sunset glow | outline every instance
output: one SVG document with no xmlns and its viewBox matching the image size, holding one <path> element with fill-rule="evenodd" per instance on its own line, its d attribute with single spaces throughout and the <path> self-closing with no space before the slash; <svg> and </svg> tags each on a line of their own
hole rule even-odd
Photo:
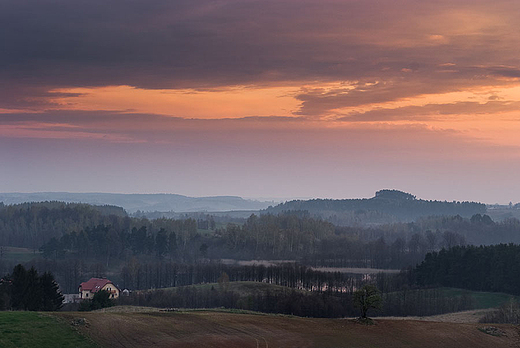
<svg viewBox="0 0 520 348">
<path fill-rule="evenodd" d="M 178 117 L 208 119 L 231 118 L 240 118 L 250 116 L 292 116 L 292 111 L 297 109 L 299 102 L 291 96 L 297 92 L 295 88 L 286 87 L 276 88 L 250 88 L 243 86 L 205 90 L 184 89 L 168 90 L 163 89 L 157 90 L 143 89 L 126 86 L 110 86 L 112 87 L 59 89 L 51 91 L 61 96 L 50 100 L 58 109 L 73 110 L 98 110 L 157 114 Z"/>
<path fill-rule="evenodd" d="M 509 1 L 310 1 L 158 1 L 145 5 L 120 3 L 110 6 L 100 1 L 70 4 L 64 1 L 5 2 L 0 7 L 0 47 L 0 108 L 0 191 L 47 191 L 170 192 L 196 196 L 224 194 L 254 197 L 369 197 L 379 188 L 397 188 L 427 199 L 479 200 L 489 203 L 520 200 L 520 186 L 514 174 L 520 170 L 520 3 Z M 487 193 L 475 189 L 489 183 Z"/>
</svg>

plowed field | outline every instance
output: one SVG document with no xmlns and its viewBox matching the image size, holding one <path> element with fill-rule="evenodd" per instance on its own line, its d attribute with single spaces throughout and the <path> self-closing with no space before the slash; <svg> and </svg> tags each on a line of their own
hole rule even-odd
<svg viewBox="0 0 520 348">
<path fill-rule="evenodd" d="M 243 314 L 209 311 L 181 312 L 120 312 L 95 312 L 85 313 L 71 312 L 58 314 L 70 322 L 75 318 L 86 318 L 88 324 L 79 328 L 103 347 L 119 348 L 142 347 L 239 347 L 243 348 L 320 347 L 434 347 L 453 348 L 500 347 L 520 347 L 519 328 L 509 325 L 496 325 L 505 335 L 498 337 L 487 334 L 478 330 L 490 324 L 432 322 L 407 320 L 377 320 L 376 325 L 366 326 L 347 319 L 319 319 L 266 315 Z"/>
</svg>

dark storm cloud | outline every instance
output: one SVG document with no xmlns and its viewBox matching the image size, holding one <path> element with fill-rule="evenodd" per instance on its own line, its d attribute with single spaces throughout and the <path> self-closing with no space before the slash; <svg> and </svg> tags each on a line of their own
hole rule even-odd
<svg viewBox="0 0 520 348">
<path fill-rule="evenodd" d="M 381 81 L 387 83 L 345 96 L 324 96 L 302 93 L 299 98 L 305 103 L 300 114 L 308 115 L 339 106 L 392 100 L 420 93 L 432 93 L 478 84 L 492 76 L 517 76 L 519 39 L 511 27 L 502 28 L 499 23 L 465 33 L 456 30 L 457 23 L 439 21 L 437 17 L 456 10 L 479 10 L 486 15 L 486 2 L 440 1 L 434 3 L 405 0 L 394 1 L 234 0 L 197 0 L 115 1 L 17 0 L 0 2 L 0 91 L 12 91 L 0 96 L 0 107 L 23 107 L 45 103 L 45 89 L 60 87 L 126 85 L 148 88 L 201 88 L 239 84 L 297 83 L 309 81 Z M 509 19 L 517 17 L 518 3 L 498 2 L 491 10 L 507 14 Z M 509 67 L 498 68 L 478 76 L 468 66 L 492 65 Z M 455 73 L 439 73 L 439 64 L 456 62 Z M 496 50 L 501 50 L 500 62 L 496 56 Z"/>
<path fill-rule="evenodd" d="M 3 2 L 0 9 L 0 33 L 3 50 L 0 59 L 2 77 L 35 84 L 56 85 L 116 85 L 125 84 L 150 88 L 194 85 L 215 85 L 257 82 L 264 74 L 279 73 L 290 79 L 312 68 L 317 76 L 327 69 L 328 62 L 313 62 L 304 57 L 318 48 L 302 40 L 299 25 L 291 26 L 289 22 L 293 11 L 298 11 L 300 5 L 292 2 L 228 1 L 160 1 L 145 1 L 13 1 Z"/>
<path fill-rule="evenodd" d="M 510 78 L 520 78 L 520 70 L 519 68 L 511 67 L 493 67 L 489 68 L 490 73 L 496 76 L 498 76 Z"/>
<path fill-rule="evenodd" d="M 77 97 L 83 95 L 80 93 L 49 92 L 49 89 L 43 86 L 27 85 L 20 84 L 15 81 L 0 81 L 0 108 L 10 109 L 23 108 L 44 108 L 56 106 L 48 99 L 54 98 Z"/>
<path fill-rule="evenodd" d="M 309 116 L 321 115 L 335 109 L 349 107 L 355 107 L 375 103 L 382 103 L 401 99 L 412 96 L 424 94 L 440 93 L 478 86 L 486 82 L 487 70 L 479 73 L 475 72 L 475 69 L 466 69 L 466 71 L 445 72 L 437 73 L 434 66 L 414 71 L 407 68 L 396 74 L 398 77 L 386 79 L 374 79 L 329 89 L 315 88 L 305 89 L 295 97 L 303 103 L 297 114 Z M 449 77 L 443 76 L 447 73 Z"/>
</svg>

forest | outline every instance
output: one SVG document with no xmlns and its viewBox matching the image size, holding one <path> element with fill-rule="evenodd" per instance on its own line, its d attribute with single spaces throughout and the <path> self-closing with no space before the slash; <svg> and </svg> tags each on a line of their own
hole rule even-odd
<svg viewBox="0 0 520 348">
<path fill-rule="evenodd" d="M 479 291 L 503 292 L 511 294 L 520 295 L 520 245 L 514 244 L 500 244 L 489 246 L 459 246 L 448 249 L 443 249 L 438 252 L 428 253 L 422 263 L 416 267 L 417 284 L 430 286 L 437 285 L 461 288 Z"/>
<path fill-rule="evenodd" d="M 467 298 L 451 299 L 436 287 L 441 286 L 483 291 L 500 291 L 520 295 L 515 268 L 504 268 L 516 261 L 517 246 L 509 243 L 520 243 L 520 221 L 511 219 L 495 223 L 488 215 L 477 213 L 468 218 L 459 215 L 421 217 L 412 222 L 384 224 L 370 227 L 336 226 L 305 211 L 295 211 L 272 214 L 250 215 L 247 219 L 227 221 L 205 214 L 190 215 L 180 219 L 131 217 L 118 207 L 54 202 L 0 206 L 0 270 L 4 275 L 12 270 L 16 261 L 6 256 L 6 248 L 24 248 L 30 256 L 25 266 L 43 272 L 52 272 L 64 293 L 75 293 L 79 283 L 95 276 L 107 276 L 121 287 L 137 291 L 128 301 L 141 304 L 160 303 L 189 303 L 194 306 L 225 303 L 232 308 L 295 313 L 295 309 L 288 305 L 283 311 L 269 301 L 301 303 L 302 290 L 319 309 L 311 313 L 304 311 L 300 315 L 325 316 L 339 316 L 351 313 L 352 307 L 346 304 L 355 289 L 367 282 L 375 282 L 386 300 L 381 312 L 386 315 L 422 315 L 471 308 L 472 302 Z M 257 294 L 251 299 L 223 292 L 212 292 L 192 287 L 198 284 L 217 283 L 225 273 L 230 282 L 245 281 L 278 285 L 292 290 L 274 294 Z M 364 275 L 321 271 L 313 267 L 354 267 L 403 270 L 398 274 Z M 269 266 L 260 265 L 242 266 L 236 260 L 289 260 Z M 184 295 L 166 293 L 144 294 L 140 290 L 185 287 Z M 193 292 L 205 301 L 192 303 Z M 485 274 L 486 282 L 474 280 Z M 331 312 L 330 306 L 339 306 L 340 310 Z M 406 201 L 414 201 L 415 197 L 406 197 Z"/>
</svg>

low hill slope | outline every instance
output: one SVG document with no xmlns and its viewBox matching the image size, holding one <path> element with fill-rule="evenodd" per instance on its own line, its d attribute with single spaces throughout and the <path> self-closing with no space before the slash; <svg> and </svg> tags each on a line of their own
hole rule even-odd
<svg viewBox="0 0 520 348">
<path fill-rule="evenodd" d="M 32 348 L 36 347 L 41 348 L 96 348 L 98 346 L 69 326 L 63 321 L 49 315 L 33 312 L 0 312 L 0 347 L 5 348 Z"/>
<path fill-rule="evenodd" d="M 104 313 L 97 312 L 83 313 L 56 313 L 69 321 L 79 317 L 86 318 L 89 325 L 81 329 L 101 346 L 114 348 L 123 347 L 245 347 L 274 347 L 393 347 L 458 347 L 515 347 L 520 343 L 518 330 L 513 326 L 505 325 L 498 326 L 505 335 L 498 337 L 487 334 L 479 330 L 482 324 L 459 324 L 435 322 L 378 320 L 376 325 L 367 326 L 343 319 L 316 319 L 282 316 L 243 314 L 209 311 L 192 312 Z"/>
<path fill-rule="evenodd" d="M 179 292 L 186 288 L 193 288 L 199 290 L 221 289 L 221 287 L 225 287 L 227 291 L 235 292 L 242 297 L 247 296 L 262 294 L 269 292 L 272 294 L 295 291 L 301 291 L 289 287 L 261 282 L 247 281 L 233 281 L 221 284 L 213 283 L 196 284 L 192 285 L 158 289 L 137 291 L 144 293 L 152 294 L 158 291 L 170 291 Z"/>
</svg>

